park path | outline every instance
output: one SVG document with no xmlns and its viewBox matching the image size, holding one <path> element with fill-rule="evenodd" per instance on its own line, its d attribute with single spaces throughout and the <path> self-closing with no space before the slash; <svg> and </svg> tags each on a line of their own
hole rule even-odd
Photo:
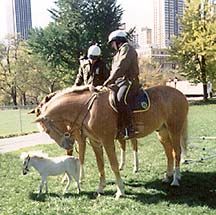
<svg viewBox="0 0 216 215">
<path fill-rule="evenodd" d="M 18 150 L 25 147 L 34 146 L 40 144 L 48 144 L 53 143 L 53 140 L 45 133 L 33 133 L 35 134 L 31 134 L 22 136 L 8 138 L 0 139 L 0 153 L 5 153 Z"/>
</svg>

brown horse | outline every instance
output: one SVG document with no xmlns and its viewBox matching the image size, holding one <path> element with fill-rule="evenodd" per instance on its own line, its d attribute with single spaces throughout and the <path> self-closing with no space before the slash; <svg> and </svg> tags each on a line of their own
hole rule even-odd
<svg viewBox="0 0 216 215">
<path fill-rule="evenodd" d="M 68 90 L 57 94 L 41 108 L 41 115 L 35 120 L 40 123 L 48 134 L 60 145 L 66 149 L 71 142 L 71 136 L 76 137 L 82 148 L 82 135 L 86 136 L 91 140 L 91 144 L 95 153 L 100 176 L 100 180 L 97 193 L 103 193 L 105 185 L 104 159 L 102 146 L 104 147 L 116 178 L 117 191 L 116 198 L 124 195 L 124 186 L 120 175 L 118 163 L 115 151 L 114 141 L 117 131 L 117 113 L 113 110 L 109 104 L 109 92 L 93 93 L 87 90 Z M 151 106 L 147 112 L 134 113 L 133 117 L 134 125 L 139 132 L 135 138 L 144 137 L 156 130 L 160 141 L 164 147 L 167 158 L 167 171 L 163 182 L 168 182 L 170 177 L 174 176 L 171 185 L 178 186 L 180 178 L 180 169 L 181 149 L 186 150 L 187 128 L 188 103 L 184 95 L 176 89 L 165 86 L 158 86 L 146 89 L 151 102 Z"/>
</svg>

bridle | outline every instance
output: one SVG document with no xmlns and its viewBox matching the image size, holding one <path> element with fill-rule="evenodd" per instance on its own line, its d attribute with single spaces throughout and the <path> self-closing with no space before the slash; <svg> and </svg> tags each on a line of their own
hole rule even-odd
<svg viewBox="0 0 216 215">
<path fill-rule="evenodd" d="M 55 125 L 57 121 L 51 119 L 45 116 L 43 118 L 44 129 L 47 134 L 51 133 L 50 132 L 50 130 L 54 131 L 57 135 L 64 138 L 69 139 L 73 133 L 76 129 L 75 126 L 80 117 L 83 112 L 87 104 L 88 106 L 87 110 L 84 116 L 81 121 L 81 125 L 79 129 L 81 134 L 82 132 L 83 123 L 96 98 L 97 98 L 98 93 L 93 93 L 82 106 L 79 111 L 75 118 L 72 122 L 68 121 L 70 122 L 69 125 L 70 128 L 69 131 L 63 132 Z"/>
</svg>

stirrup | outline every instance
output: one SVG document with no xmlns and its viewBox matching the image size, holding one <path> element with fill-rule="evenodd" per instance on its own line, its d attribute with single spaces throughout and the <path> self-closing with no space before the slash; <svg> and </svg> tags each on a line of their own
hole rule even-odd
<svg viewBox="0 0 216 215">
<path fill-rule="evenodd" d="M 123 139 L 126 140 L 133 138 L 137 135 L 135 134 L 138 134 L 138 132 L 133 129 L 129 128 L 125 128 L 125 135 Z"/>
</svg>

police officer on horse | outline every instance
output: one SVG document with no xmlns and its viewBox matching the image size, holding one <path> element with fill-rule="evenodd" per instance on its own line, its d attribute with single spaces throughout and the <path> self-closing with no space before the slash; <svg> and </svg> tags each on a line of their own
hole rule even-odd
<svg viewBox="0 0 216 215">
<path fill-rule="evenodd" d="M 135 136 L 135 130 L 132 123 L 132 111 L 129 104 L 133 102 L 133 98 L 137 95 L 140 87 L 139 80 L 138 76 L 139 76 L 138 58 L 136 50 L 128 43 L 127 34 L 125 31 L 120 30 L 116 30 L 109 34 L 108 42 L 116 51 L 114 58 L 113 56 L 112 66 L 109 78 L 104 82 L 104 86 L 107 86 L 113 84 L 117 86 L 116 95 L 117 108 L 119 113 L 118 126 L 119 131 L 118 134 L 118 138 L 122 138 L 127 139 L 131 138 Z"/>
<path fill-rule="evenodd" d="M 80 65 L 78 73 L 74 84 L 75 86 L 86 85 L 91 85 L 94 87 L 101 85 L 103 85 L 104 81 L 109 77 L 109 71 L 106 65 L 102 59 L 101 58 L 101 51 L 100 47 L 96 45 L 93 45 L 89 47 L 87 56 L 88 58 L 87 59 L 83 58 L 80 59 Z"/>
</svg>

